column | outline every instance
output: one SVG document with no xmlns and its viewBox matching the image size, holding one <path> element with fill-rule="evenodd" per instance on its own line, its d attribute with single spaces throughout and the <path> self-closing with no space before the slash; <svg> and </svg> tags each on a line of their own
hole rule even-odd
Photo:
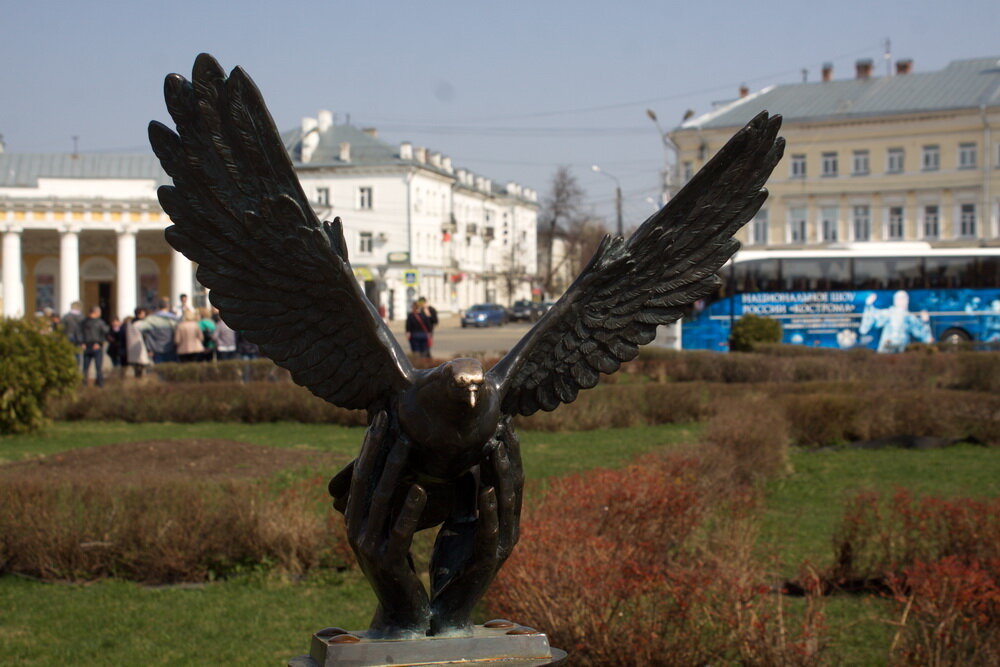
<svg viewBox="0 0 1000 667">
<path fill-rule="evenodd" d="M 59 313 L 64 314 L 69 310 L 72 303 L 80 300 L 79 228 L 74 226 L 66 226 L 60 233 L 60 267 L 59 290 Z"/>
<path fill-rule="evenodd" d="M 137 283 L 136 232 L 130 227 L 124 226 L 117 232 L 117 283 L 116 298 L 118 317 L 123 320 L 132 313 L 137 305 Z"/>
<path fill-rule="evenodd" d="M 4 227 L 2 247 L 2 277 L 3 317 L 21 317 L 24 313 L 24 288 L 22 278 L 21 236 L 22 228 L 13 226 Z"/>
<path fill-rule="evenodd" d="M 180 294 L 187 294 L 189 298 L 189 303 L 193 303 L 193 287 L 192 262 L 179 252 L 172 249 L 171 268 L 171 307 L 176 306 L 180 301 Z"/>
</svg>

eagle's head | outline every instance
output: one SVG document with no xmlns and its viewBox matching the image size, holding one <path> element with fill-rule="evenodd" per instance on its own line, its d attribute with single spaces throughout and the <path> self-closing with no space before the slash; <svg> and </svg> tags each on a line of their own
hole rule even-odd
<svg viewBox="0 0 1000 667">
<path fill-rule="evenodd" d="M 470 358 L 458 358 L 443 364 L 440 368 L 445 388 L 445 393 L 453 402 L 461 404 L 471 409 L 475 408 L 480 399 L 485 379 L 485 372 L 480 361 Z"/>
</svg>

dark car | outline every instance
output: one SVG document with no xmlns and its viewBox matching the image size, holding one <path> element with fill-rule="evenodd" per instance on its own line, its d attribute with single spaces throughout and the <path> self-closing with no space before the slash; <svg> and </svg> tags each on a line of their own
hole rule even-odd
<svg viewBox="0 0 1000 667">
<path fill-rule="evenodd" d="M 514 303 L 510 311 L 510 321 L 535 321 L 542 315 L 541 304 L 531 301 L 525 300 L 521 300 Z"/>
<path fill-rule="evenodd" d="M 507 313 L 503 306 L 496 304 L 477 304 L 468 309 L 463 315 L 461 321 L 461 326 L 464 328 L 470 326 L 481 327 L 498 326 L 502 326 L 507 319 Z"/>
</svg>

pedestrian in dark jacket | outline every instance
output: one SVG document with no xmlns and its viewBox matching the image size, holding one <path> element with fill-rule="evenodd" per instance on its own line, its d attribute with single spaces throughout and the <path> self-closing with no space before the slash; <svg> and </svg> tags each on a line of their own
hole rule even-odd
<svg viewBox="0 0 1000 667">
<path fill-rule="evenodd" d="M 103 387 L 103 347 L 111 328 L 101 317 L 101 310 L 100 306 L 93 306 L 90 311 L 88 316 L 80 326 L 83 346 L 83 375 L 84 385 L 87 385 L 89 365 L 92 361 L 95 366 L 95 382 L 98 387 Z"/>
<path fill-rule="evenodd" d="M 70 310 L 61 318 L 60 325 L 62 330 L 70 342 L 76 350 L 76 357 L 78 369 L 81 362 L 81 357 L 83 350 L 83 343 L 81 326 L 85 318 L 82 312 L 82 304 L 78 301 L 71 303 Z"/>
</svg>

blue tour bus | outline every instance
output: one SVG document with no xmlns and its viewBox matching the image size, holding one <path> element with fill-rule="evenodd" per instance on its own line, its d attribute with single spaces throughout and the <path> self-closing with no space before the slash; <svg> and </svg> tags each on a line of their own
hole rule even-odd
<svg viewBox="0 0 1000 667">
<path fill-rule="evenodd" d="M 732 324 L 746 313 L 778 319 L 782 326 L 783 343 L 845 349 L 863 347 L 885 352 L 902 351 L 910 342 L 979 342 L 1000 344 L 1000 248 L 932 248 L 927 243 L 895 243 L 891 244 L 860 244 L 816 250 L 742 250 L 720 272 L 724 286 L 712 297 L 696 304 L 682 324 L 682 348 L 726 351 Z"/>
</svg>

